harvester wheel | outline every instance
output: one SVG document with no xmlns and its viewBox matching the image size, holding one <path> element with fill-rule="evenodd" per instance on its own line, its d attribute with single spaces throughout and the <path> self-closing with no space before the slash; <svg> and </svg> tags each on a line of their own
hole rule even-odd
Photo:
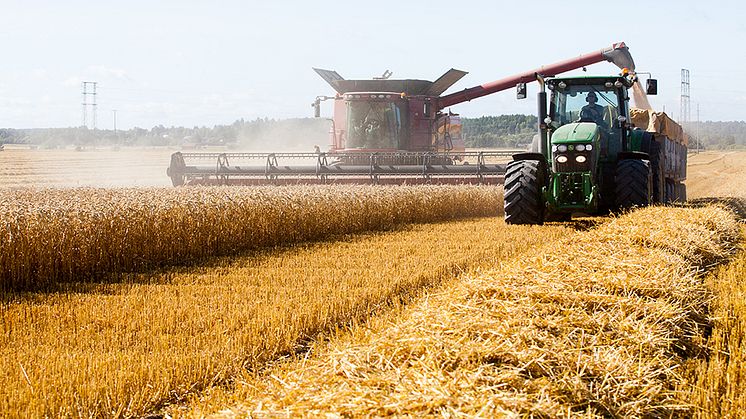
<svg viewBox="0 0 746 419">
<path fill-rule="evenodd" d="M 647 160 L 625 159 L 618 162 L 616 167 L 615 180 L 616 186 L 615 190 L 616 204 L 621 209 L 651 205 L 652 197 L 652 175 L 650 164 Z"/>
<path fill-rule="evenodd" d="M 510 224 L 542 224 L 544 220 L 544 207 L 541 195 L 541 189 L 544 182 L 543 174 L 539 162 L 534 160 L 520 160 L 508 163 L 505 177 L 504 192 L 504 201 L 505 223 Z"/>
</svg>

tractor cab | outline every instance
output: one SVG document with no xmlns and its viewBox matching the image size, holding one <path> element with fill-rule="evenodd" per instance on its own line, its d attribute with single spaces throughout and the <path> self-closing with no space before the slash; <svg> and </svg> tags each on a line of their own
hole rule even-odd
<svg viewBox="0 0 746 419">
<path fill-rule="evenodd" d="M 547 133 L 553 154 L 562 145 L 570 146 L 574 143 L 597 145 L 600 158 L 607 160 L 615 160 L 618 153 L 624 149 L 623 144 L 627 144 L 629 133 L 627 122 L 629 118 L 629 101 L 628 90 L 635 81 L 629 77 L 621 76 L 617 77 L 600 77 L 558 78 L 547 80 L 547 86 L 551 92 L 548 118 L 552 120 L 547 124 Z M 551 161 L 557 161 L 555 155 Z"/>
</svg>

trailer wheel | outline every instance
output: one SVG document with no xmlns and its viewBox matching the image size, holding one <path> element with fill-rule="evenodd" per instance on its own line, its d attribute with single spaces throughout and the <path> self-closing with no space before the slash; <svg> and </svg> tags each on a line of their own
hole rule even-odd
<svg viewBox="0 0 746 419">
<path fill-rule="evenodd" d="M 539 162 L 534 160 L 520 160 L 508 163 L 505 177 L 504 192 L 504 203 L 505 223 L 510 224 L 542 224 L 544 220 L 544 205 L 541 196 L 541 189 L 544 182 L 543 175 Z"/>
<path fill-rule="evenodd" d="M 663 161 L 661 157 L 662 154 L 661 145 L 654 140 L 651 140 L 649 149 L 650 163 L 652 179 L 652 202 L 659 203 L 666 203 L 665 190 L 665 182 L 663 178 Z"/>
<path fill-rule="evenodd" d="M 665 203 L 668 204 L 675 202 L 675 184 L 671 181 L 666 179 L 665 184 Z"/>
<path fill-rule="evenodd" d="M 618 162 L 616 167 L 615 180 L 616 185 L 615 190 L 616 203 L 619 209 L 624 209 L 639 206 L 646 206 L 650 204 L 652 200 L 652 175 L 650 165 L 648 160 L 626 159 Z"/>
</svg>

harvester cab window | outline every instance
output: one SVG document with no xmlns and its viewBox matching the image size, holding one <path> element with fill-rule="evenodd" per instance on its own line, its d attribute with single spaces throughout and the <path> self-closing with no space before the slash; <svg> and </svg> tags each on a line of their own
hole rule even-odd
<svg viewBox="0 0 746 419">
<path fill-rule="evenodd" d="M 402 112 L 396 103 L 384 101 L 349 101 L 348 106 L 349 130 L 346 147 L 364 149 L 399 149 L 404 125 L 402 119 Z"/>
</svg>

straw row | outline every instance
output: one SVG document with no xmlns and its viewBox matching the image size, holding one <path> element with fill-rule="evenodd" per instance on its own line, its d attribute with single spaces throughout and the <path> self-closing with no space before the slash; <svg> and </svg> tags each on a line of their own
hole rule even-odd
<svg viewBox="0 0 746 419">
<path fill-rule="evenodd" d="M 100 281 L 110 273 L 140 271 L 167 264 L 179 264 L 214 256 L 231 254 L 249 249 L 323 238 L 338 234 L 387 229 L 401 223 L 428 222 L 465 217 L 496 215 L 502 210 L 501 189 L 492 187 L 444 186 L 402 187 L 298 186 L 300 187 L 141 189 L 28 189 L 0 191 L 0 289 L 12 290 L 45 288 L 59 283 Z"/>
<path fill-rule="evenodd" d="M 627 214 L 599 228 L 545 247 L 534 255 L 476 275 L 468 275 L 457 285 L 425 299 L 398 318 L 378 320 L 316 347 L 314 358 L 289 363 L 261 377 L 244 376 L 231 392 L 217 391 L 192 403 L 190 414 L 197 415 L 221 409 L 220 404 L 234 405 L 223 414 L 294 414 L 358 416 L 409 415 L 473 415 L 485 417 L 524 415 L 543 417 L 587 416 L 620 417 L 662 417 L 691 415 L 691 408 L 675 389 L 682 383 L 681 366 L 687 359 L 703 355 L 709 293 L 697 271 L 732 254 L 740 232 L 733 214 L 719 207 L 695 209 L 649 208 Z"/>
<path fill-rule="evenodd" d="M 735 418 L 742 417 L 746 411 L 746 342 L 746 268 L 746 252 L 742 252 L 734 261 L 714 271 L 707 279 L 708 288 L 714 291 L 714 298 L 711 305 L 712 333 L 708 340 L 708 357 L 697 360 L 689 369 L 692 374 L 690 381 L 681 386 L 684 393 L 689 395 L 692 405 L 696 406 L 693 411 L 699 418 Z M 746 227 L 743 231 L 746 238 Z"/>
<path fill-rule="evenodd" d="M 0 302 L 0 412 L 11 417 L 140 417 L 161 405 L 213 385 L 224 385 L 245 370 L 263 370 L 267 363 L 306 347 L 309 340 L 415 299 L 425 289 L 451 282 L 464 269 L 476 266 L 491 266 L 547 242 L 576 233 L 570 225 L 536 226 L 506 226 L 500 219 L 486 218 L 411 225 L 389 232 L 369 232 L 320 241 L 214 259 L 202 266 L 177 267 L 155 272 L 128 275 L 127 281 L 115 284 L 96 284 L 64 292 L 18 296 L 9 302 Z"/>
</svg>

